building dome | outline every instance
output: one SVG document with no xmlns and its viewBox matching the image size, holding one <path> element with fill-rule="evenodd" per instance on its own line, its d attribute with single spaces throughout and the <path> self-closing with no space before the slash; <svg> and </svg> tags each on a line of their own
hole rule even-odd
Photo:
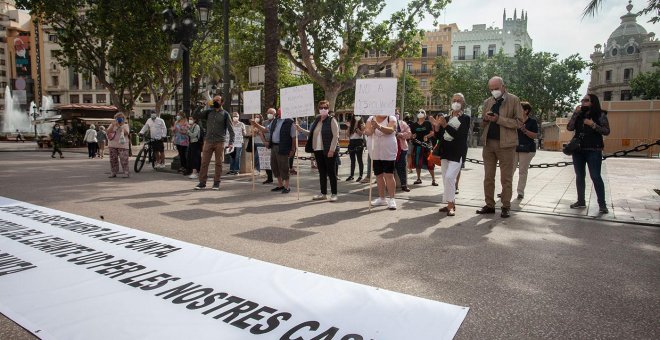
<svg viewBox="0 0 660 340">
<path fill-rule="evenodd" d="M 637 14 L 631 12 L 633 5 L 629 2 L 626 8 L 629 12 L 621 17 L 621 23 L 619 27 L 613 31 L 608 39 L 608 45 L 614 45 L 614 43 L 620 46 L 624 46 L 629 42 L 632 37 L 636 43 L 641 43 L 647 35 L 647 30 L 636 22 Z"/>
</svg>

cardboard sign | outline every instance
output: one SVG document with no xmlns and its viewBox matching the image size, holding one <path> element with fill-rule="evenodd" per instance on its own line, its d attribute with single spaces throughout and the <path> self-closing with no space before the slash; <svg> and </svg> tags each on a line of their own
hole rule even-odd
<svg viewBox="0 0 660 340">
<path fill-rule="evenodd" d="M 282 118 L 291 118 L 311 116 L 315 116 L 315 108 L 313 90 L 313 84 L 308 84 L 294 87 L 284 88 L 280 90 L 280 95 L 282 114 Z"/>
<path fill-rule="evenodd" d="M 243 114 L 248 115 L 257 114 L 261 114 L 261 90 L 257 90 L 253 91 L 247 91 L 243 92 Z"/>
<path fill-rule="evenodd" d="M 358 79 L 356 83 L 354 113 L 356 115 L 394 115 L 396 108 L 397 82 L 397 78 L 376 78 L 374 79 Z"/>
<path fill-rule="evenodd" d="M 265 147 L 256 147 L 257 150 L 259 158 L 259 165 L 261 170 L 271 170 L 271 150 Z"/>
<path fill-rule="evenodd" d="M 241 340 L 278 339 L 390 340 L 413 339 L 452 339 L 468 312 L 466 308 L 336 279 L 228 253 L 60 211 L 0 197 L 0 312 L 42 339 L 224 339 Z"/>
</svg>

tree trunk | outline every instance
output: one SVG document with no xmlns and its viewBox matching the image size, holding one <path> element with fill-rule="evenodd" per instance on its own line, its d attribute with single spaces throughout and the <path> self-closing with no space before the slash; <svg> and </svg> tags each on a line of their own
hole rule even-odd
<svg viewBox="0 0 660 340">
<path fill-rule="evenodd" d="M 336 101 L 338 96 L 340 92 L 340 86 L 338 85 L 331 85 L 330 87 L 324 88 L 325 95 L 325 99 L 329 101 L 329 107 L 330 111 L 334 111 L 335 109 Z"/>
<path fill-rule="evenodd" d="M 265 24 L 265 72 L 264 95 L 264 104 L 266 108 L 275 108 L 277 103 L 278 63 L 278 51 L 280 42 L 279 37 L 278 0 L 264 0 Z"/>
</svg>

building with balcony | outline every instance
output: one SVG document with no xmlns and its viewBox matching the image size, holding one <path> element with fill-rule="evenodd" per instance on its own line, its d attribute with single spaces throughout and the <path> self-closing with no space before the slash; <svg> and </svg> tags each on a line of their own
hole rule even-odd
<svg viewBox="0 0 660 340">
<path fill-rule="evenodd" d="M 453 35 L 451 48 L 452 62 L 457 65 L 470 62 L 484 55 L 488 58 L 492 57 L 501 50 L 508 56 L 514 56 L 516 51 L 521 48 L 532 48 L 532 40 L 527 31 L 528 15 L 523 10 L 519 19 L 517 15 L 517 10 L 514 10 L 513 18 L 507 18 L 505 9 L 503 15 L 503 21 L 502 28 L 492 27 L 487 27 L 486 24 L 479 24 L 473 25 L 472 30 L 457 31 Z"/>
<path fill-rule="evenodd" d="M 654 70 L 653 63 L 659 60 L 660 42 L 655 37 L 654 33 L 647 33 L 646 29 L 637 23 L 636 19 L 638 15 L 631 12 L 633 5 L 629 3 L 626 8 L 628 12 L 622 16 L 620 25 L 612 32 L 604 46 L 597 44 L 594 51 L 590 56 L 595 68 L 592 72 L 589 87 L 589 91 L 597 95 L 603 101 L 626 101 L 636 99 L 632 95 L 629 83 L 636 75 Z"/>
</svg>

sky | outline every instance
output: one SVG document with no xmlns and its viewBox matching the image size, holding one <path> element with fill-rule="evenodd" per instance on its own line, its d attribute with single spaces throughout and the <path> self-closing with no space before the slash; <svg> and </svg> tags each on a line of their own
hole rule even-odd
<svg viewBox="0 0 660 340">
<path fill-rule="evenodd" d="M 502 11 L 506 9 L 507 17 L 512 17 L 515 8 L 520 18 L 521 9 L 528 13 L 528 33 L 533 41 L 532 49 L 536 52 L 544 52 L 557 53 L 560 60 L 577 53 L 585 60 L 590 61 L 589 56 L 594 50 L 594 45 L 605 43 L 609 36 L 620 24 L 620 17 L 626 13 L 627 0 L 603 0 L 603 4 L 595 17 L 588 17 L 582 18 L 582 13 L 589 0 L 453 0 L 445 9 L 442 16 L 438 18 L 438 24 L 444 24 L 457 23 L 460 30 L 471 29 L 473 24 L 482 24 L 502 28 Z M 387 0 L 387 5 L 382 14 L 380 19 L 386 18 L 394 11 L 405 8 L 408 0 Z M 654 32 L 660 37 L 660 23 L 652 24 L 647 22 L 652 15 L 638 17 L 637 23 L 642 25 L 649 32 Z M 428 16 L 419 24 L 419 28 L 430 30 L 434 28 L 433 19 Z M 586 93 L 590 75 L 586 70 L 580 75 L 584 82 L 580 90 L 580 94 Z M 633 7 L 632 12 L 636 13 L 645 7 L 647 0 L 632 0 Z M 502 75 L 505 80 L 507 75 Z"/>
</svg>

